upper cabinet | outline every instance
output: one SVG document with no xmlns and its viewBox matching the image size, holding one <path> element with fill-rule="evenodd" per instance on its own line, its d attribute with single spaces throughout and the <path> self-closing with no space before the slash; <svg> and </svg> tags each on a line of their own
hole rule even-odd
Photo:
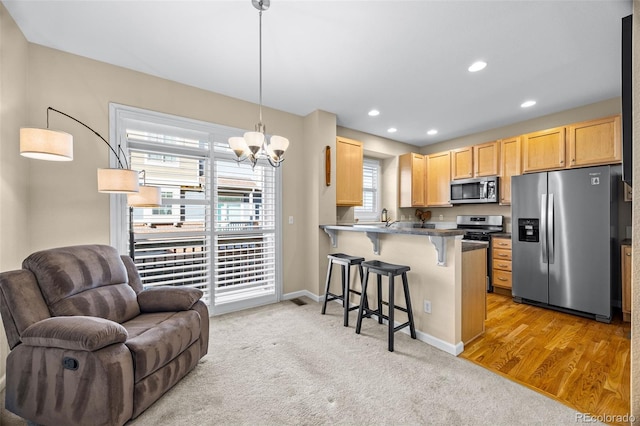
<svg viewBox="0 0 640 426">
<path fill-rule="evenodd" d="M 568 127 L 568 148 L 569 162 L 568 167 L 578 167 L 621 162 L 621 124 L 620 115 L 573 124 Z"/>
<path fill-rule="evenodd" d="M 511 205 L 511 176 L 513 176 L 521 174 L 521 137 L 514 137 L 512 138 L 504 139 L 500 141 L 500 184 L 499 182 L 500 197 L 499 202 L 503 205 Z"/>
<path fill-rule="evenodd" d="M 450 192 L 451 170 L 451 152 L 447 151 L 440 153 L 427 155 L 427 171 L 426 175 L 427 189 L 427 206 L 450 206 Z"/>
<path fill-rule="evenodd" d="M 455 149 L 450 151 L 451 155 L 451 179 L 465 179 L 473 177 L 473 147 L 466 147 L 464 148 Z"/>
<path fill-rule="evenodd" d="M 552 129 L 526 134 L 522 136 L 522 169 L 523 173 L 565 168 L 566 167 L 565 156 L 565 127 L 558 127 Z"/>
<path fill-rule="evenodd" d="M 336 137 L 336 204 L 339 206 L 361 206 L 363 203 L 363 144 L 358 141 L 341 137 Z"/>
<path fill-rule="evenodd" d="M 499 161 L 500 145 L 498 141 L 495 141 L 473 146 L 474 177 L 493 176 L 499 175 Z"/>
<path fill-rule="evenodd" d="M 399 156 L 399 207 L 421 207 L 426 205 L 426 156 L 415 153 L 410 153 Z"/>
<path fill-rule="evenodd" d="M 451 150 L 451 176 L 453 180 L 487 176 L 496 176 L 499 172 L 499 143 L 495 141 L 468 147 Z"/>
</svg>

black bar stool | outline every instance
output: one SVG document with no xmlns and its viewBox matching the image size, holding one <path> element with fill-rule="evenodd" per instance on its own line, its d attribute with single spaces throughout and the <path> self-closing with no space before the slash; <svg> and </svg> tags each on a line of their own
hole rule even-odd
<svg viewBox="0 0 640 426">
<path fill-rule="evenodd" d="M 321 313 L 324 315 L 326 311 L 327 302 L 338 299 L 343 301 L 344 313 L 344 327 L 348 326 L 348 317 L 349 311 L 360 308 L 358 306 L 349 307 L 349 297 L 350 293 L 361 295 L 360 292 L 350 288 L 350 266 L 357 265 L 359 270 L 361 283 L 363 279 L 362 261 L 363 263 L 365 258 L 361 257 L 352 256 L 341 253 L 337 253 L 328 255 L 329 262 L 328 266 L 325 290 L 325 295 Z M 329 292 L 332 272 L 332 268 L 334 264 L 340 265 L 342 274 L 342 294 L 339 295 Z M 368 304 L 365 301 L 365 304 L 368 308 Z"/>
<path fill-rule="evenodd" d="M 376 314 L 381 325 L 383 319 L 388 320 L 388 351 L 394 352 L 394 333 L 408 326 L 410 329 L 410 334 L 413 339 L 416 339 L 416 335 L 407 277 L 406 273 L 410 270 L 410 266 L 391 264 L 375 260 L 363 262 L 362 266 L 365 270 L 362 288 L 362 294 L 361 303 L 359 307 L 357 320 L 356 333 L 360 335 L 362 320 L 363 317 L 369 317 Z M 370 310 L 365 304 L 369 272 L 377 274 L 377 310 Z M 394 299 L 394 278 L 399 275 L 402 275 L 402 280 L 405 299 L 406 307 L 396 306 Z M 395 309 L 406 312 L 408 317 L 408 321 L 396 327 L 394 321 L 394 313 Z M 382 301 L 382 275 L 386 275 L 388 278 L 389 291 L 388 302 Z M 388 305 L 388 315 L 384 315 L 382 307 L 383 303 Z"/>
</svg>

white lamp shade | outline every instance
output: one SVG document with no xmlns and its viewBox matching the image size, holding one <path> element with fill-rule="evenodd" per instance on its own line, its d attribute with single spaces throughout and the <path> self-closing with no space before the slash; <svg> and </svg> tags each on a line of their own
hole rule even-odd
<svg viewBox="0 0 640 426">
<path fill-rule="evenodd" d="M 73 139 L 72 135 L 65 132 L 36 128 L 20 128 L 20 154 L 23 156 L 36 159 L 52 161 L 69 161 L 73 160 Z"/>
<path fill-rule="evenodd" d="M 281 136 L 273 135 L 275 136 L 271 136 L 270 140 L 270 144 L 269 144 L 272 151 L 276 153 L 280 151 L 280 152 L 284 153 L 288 147 L 289 145 L 289 140 L 286 138 Z"/>
<path fill-rule="evenodd" d="M 129 206 L 134 207 L 157 207 L 162 205 L 161 188 L 153 186 L 141 185 L 138 193 L 131 193 L 127 195 L 127 201 Z"/>
<path fill-rule="evenodd" d="M 246 152 L 250 150 L 244 137 L 230 137 L 228 141 L 230 147 L 239 158 Z"/>
<path fill-rule="evenodd" d="M 98 191 L 105 193 L 135 193 L 139 192 L 138 171 L 127 169 L 110 168 L 106 169 L 97 169 L 98 183 Z"/>
<path fill-rule="evenodd" d="M 264 142 L 264 134 L 260 132 L 244 132 L 244 138 L 250 150 L 255 154 L 257 153 L 262 146 Z"/>
</svg>

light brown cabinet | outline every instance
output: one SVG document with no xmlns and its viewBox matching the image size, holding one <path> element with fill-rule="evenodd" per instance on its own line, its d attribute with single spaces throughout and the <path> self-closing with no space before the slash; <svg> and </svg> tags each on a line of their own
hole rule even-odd
<svg viewBox="0 0 640 426">
<path fill-rule="evenodd" d="M 632 309 L 631 302 L 631 278 L 632 256 L 632 247 L 629 245 L 621 245 L 621 261 L 622 283 L 622 306 L 623 320 L 628 322 L 631 321 L 631 313 Z"/>
<path fill-rule="evenodd" d="M 474 177 L 494 176 L 499 174 L 499 161 L 500 145 L 497 140 L 473 146 Z"/>
<path fill-rule="evenodd" d="M 361 206 L 363 203 L 363 144 L 358 141 L 341 137 L 336 137 L 336 204 L 339 206 Z"/>
<path fill-rule="evenodd" d="M 453 180 L 460 179 L 465 179 L 473 177 L 473 151 L 472 147 L 466 147 L 457 149 L 451 150 L 451 177 Z"/>
<path fill-rule="evenodd" d="M 414 153 L 410 153 L 399 156 L 399 207 L 421 207 L 426 206 L 426 156 Z"/>
<path fill-rule="evenodd" d="M 500 180 L 499 184 L 500 198 L 500 204 L 505 205 L 511 205 L 511 176 L 521 175 L 521 147 L 520 136 L 507 139 L 500 140 Z"/>
<path fill-rule="evenodd" d="M 522 169 L 523 173 L 566 168 L 566 159 L 565 127 L 559 127 L 527 134 L 522 136 Z"/>
<path fill-rule="evenodd" d="M 486 328 L 484 324 L 486 317 L 486 302 L 487 250 L 483 248 L 469 251 L 463 251 L 462 255 L 461 312 L 461 335 L 462 341 L 465 345 L 482 334 Z"/>
<path fill-rule="evenodd" d="M 617 163 L 621 162 L 622 157 L 621 150 L 621 120 L 619 115 L 588 121 L 573 124 L 567 127 L 568 148 L 569 162 L 568 167 L 579 167 L 596 165 Z"/>
<path fill-rule="evenodd" d="M 510 238 L 502 238 L 496 237 L 492 239 L 492 283 L 495 288 L 506 290 L 510 296 L 512 286 L 512 246 Z"/>
<path fill-rule="evenodd" d="M 450 151 L 427 155 L 427 171 L 426 175 L 427 195 L 427 206 L 450 206 L 451 157 Z"/>
<path fill-rule="evenodd" d="M 499 143 L 495 141 L 468 147 L 451 150 L 451 176 L 453 180 L 487 176 L 494 176 L 498 174 L 499 170 Z"/>
</svg>

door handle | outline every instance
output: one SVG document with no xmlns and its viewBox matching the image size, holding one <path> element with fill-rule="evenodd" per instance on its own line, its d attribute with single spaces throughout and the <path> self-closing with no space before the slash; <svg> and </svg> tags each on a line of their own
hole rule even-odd
<svg viewBox="0 0 640 426">
<path fill-rule="evenodd" d="M 554 263 L 554 208 L 554 194 L 549 194 L 547 209 L 548 244 L 548 261 L 550 265 Z"/>
<path fill-rule="evenodd" d="M 541 212 L 540 241 L 542 248 L 542 259 L 543 263 L 548 263 L 547 235 L 547 194 L 541 194 Z"/>
</svg>

